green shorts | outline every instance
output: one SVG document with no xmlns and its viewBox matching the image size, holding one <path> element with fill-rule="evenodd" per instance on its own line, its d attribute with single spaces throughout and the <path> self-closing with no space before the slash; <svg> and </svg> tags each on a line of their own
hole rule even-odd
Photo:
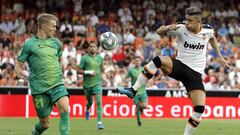
<svg viewBox="0 0 240 135">
<path fill-rule="evenodd" d="M 96 85 L 88 88 L 84 88 L 84 92 L 86 96 L 90 95 L 94 95 L 98 94 L 102 95 L 102 86 L 100 85 Z"/>
<path fill-rule="evenodd" d="M 36 111 L 37 114 L 39 118 L 45 118 L 49 116 L 52 111 L 53 107 L 54 104 L 62 97 L 67 96 L 69 95 L 64 85 L 59 85 L 45 92 L 40 94 L 32 95 L 33 96 L 33 100 Z"/>
<path fill-rule="evenodd" d="M 148 97 L 147 92 L 145 92 L 141 94 L 136 94 L 134 98 L 134 104 L 136 105 L 140 102 L 146 103 L 147 101 L 148 103 Z"/>
</svg>

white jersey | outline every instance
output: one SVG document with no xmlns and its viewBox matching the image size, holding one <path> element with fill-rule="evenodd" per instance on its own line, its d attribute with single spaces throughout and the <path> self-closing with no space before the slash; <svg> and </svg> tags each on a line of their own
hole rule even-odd
<svg viewBox="0 0 240 135">
<path fill-rule="evenodd" d="M 177 54 L 176 59 L 181 61 L 183 63 L 188 66 L 192 69 L 202 74 L 203 74 L 206 64 L 206 52 L 208 43 L 211 38 L 213 38 L 214 34 L 214 30 L 213 29 L 210 25 L 206 25 L 202 27 L 202 30 L 198 33 L 196 34 L 189 32 L 184 24 L 178 24 L 179 28 L 176 30 L 167 32 L 168 35 L 176 35 L 178 38 L 178 44 L 177 48 L 178 50 Z"/>
</svg>

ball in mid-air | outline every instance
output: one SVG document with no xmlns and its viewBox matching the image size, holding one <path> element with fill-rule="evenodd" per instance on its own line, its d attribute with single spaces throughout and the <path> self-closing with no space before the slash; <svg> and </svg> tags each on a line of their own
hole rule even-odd
<svg viewBox="0 0 240 135">
<path fill-rule="evenodd" d="M 110 32 L 106 32 L 102 34 L 101 33 L 100 40 L 100 46 L 105 50 L 112 50 L 117 47 L 118 43 L 118 39 L 116 35 L 114 33 Z"/>
</svg>

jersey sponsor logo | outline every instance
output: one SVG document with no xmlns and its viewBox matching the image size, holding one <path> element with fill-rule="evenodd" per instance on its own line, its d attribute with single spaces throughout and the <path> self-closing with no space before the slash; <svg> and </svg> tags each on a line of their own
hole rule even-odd
<svg viewBox="0 0 240 135">
<path fill-rule="evenodd" d="M 204 49 L 204 45 L 199 44 L 201 43 L 195 44 L 190 44 L 186 42 L 188 41 L 185 41 L 184 46 L 184 48 L 192 49 L 199 50 Z"/>
</svg>

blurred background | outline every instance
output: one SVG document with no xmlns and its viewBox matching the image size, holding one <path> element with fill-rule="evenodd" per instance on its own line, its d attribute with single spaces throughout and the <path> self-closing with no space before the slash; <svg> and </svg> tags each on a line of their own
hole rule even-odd
<svg viewBox="0 0 240 135">
<path fill-rule="evenodd" d="M 0 0 L 1 11 L 0 9 L 0 125 L 7 125 L 5 126 L 0 126 L 1 135 L 24 135 L 29 134 L 35 119 L 24 119 L 30 117 L 36 117 L 36 115 L 28 87 L 28 78 L 18 80 L 14 71 L 17 57 L 25 41 L 36 33 L 36 18 L 38 14 L 46 12 L 54 14 L 59 18 L 58 33 L 56 36 L 63 42 L 63 53 L 61 58 L 64 83 L 71 95 L 70 106 L 70 116 L 79 118 L 84 117 L 85 98 L 82 89 L 82 75 L 77 75 L 76 71 L 82 57 L 86 52 L 86 44 L 90 41 L 98 41 L 100 34 L 109 31 L 111 31 L 117 35 L 119 43 L 118 47 L 111 51 L 105 51 L 100 48 L 99 53 L 104 59 L 104 71 L 102 74 L 103 85 L 104 89 L 103 94 L 103 110 L 104 122 L 106 127 L 105 134 L 124 135 L 138 134 L 145 135 L 161 134 L 175 135 L 183 132 L 186 121 L 182 119 L 143 119 L 144 128 L 139 129 L 134 119 L 115 119 L 118 118 L 131 118 L 135 117 L 135 109 L 132 100 L 123 96 L 116 92 L 115 88 L 119 86 L 130 86 L 130 81 L 126 79 L 127 71 L 134 66 L 132 59 L 136 56 L 141 56 L 144 65 L 157 55 L 169 56 L 173 58 L 176 56 L 177 39 L 173 36 L 159 36 L 154 31 L 160 26 L 183 22 L 185 19 L 184 11 L 186 7 L 195 6 L 201 8 L 203 12 L 203 23 L 213 26 L 219 45 L 222 54 L 233 68 L 227 69 L 223 67 L 216 62 L 216 54 L 209 44 L 208 48 L 207 63 L 203 79 L 207 93 L 207 103 L 205 111 L 204 118 L 212 118 L 203 122 L 196 134 L 217 135 L 239 135 L 239 120 L 232 120 L 240 118 L 239 99 L 240 93 L 240 0 L 123 0 Z M 181 83 L 164 75 L 160 70 L 157 75 L 147 83 L 149 99 L 149 104 L 147 109 L 143 113 L 142 118 L 188 118 L 192 112 L 192 105 L 184 88 Z M 71 131 L 73 135 L 81 134 L 84 135 L 96 134 L 95 121 L 88 121 L 76 119 L 72 119 Z M 58 120 L 52 119 L 53 126 L 45 134 L 56 134 Z M 96 118 L 95 104 L 91 111 L 92 118 Z M 55 109 L 51 114 L 51 117 L 59 117 L 59 114 Z M 27 76 L 29 75 L 29 69 L 26 64 L 24 69 Z"/>
<path fill-rule="evenodd" d="M 67 87 L 82 87 L 82 76 L 76 74 L 76 70 L 81 58 L 85 53 L 85 43 L 93 40 L 98 41 L 100 34 L 108 31 L 112 31 L 118 36 L 119 46 L 115 50 L 106 52 L 100 49 L 99 53 L 103 56 L 105 65 L 104 70 L 105 71 L 102 75 L 104 87 L 130 86 L 129 82 L 125 78 L 127 70 L 133 66 L 131 61 L 134 56 L 141 56 L 144 64 L 151 60 L 155 56 L 159 55 L 175 57 L 176 51 L 177 40 L 174 36 L 170 37 L 160 36 L 153 32 L 160 26 L 181 22 L 185 20 L 184 9 L 190 6 L 197 6 L 203 10 L 203 22 L 214 27 L 221 52 L 233 68 L 229 69 L 224 68 L 216 62 L 216 54 L 210 46 L 208 47 L 207 66 L 203 79 L 208 90 L 224 90 L 222 91 L 236 90 L 240 88 L 240 27 L 239 23 L 240 19 L 239 14 L 240 8 L 240 4 L 238 0 L 219 1 L 220 0 L 195 0 L 191 1 L 187 0 L 145 0 L 83 0 L 1 0 L 0 21 L 0 86 L 28 86 L 28 80 L 17 80 L 14 71 L 14 66 L 16 62 L 16 58 L 23 45 L 24 40 L 32 36 L 36 31 L 36 16 L 41 13 L 45 12 L 52 13 L 59 17 L 59 31 L 58 36 L 63 43 L 63 53 L 62 57 L 64 81 Z M 161 72 L 149 82 L 147 87 L 151 89 L 174 88 L 184 89 L 182 84 L 175 80 L 163 75 Z M 28 76 L 28 67 L 26 66 L 25 71 Z"/>
</svg>

